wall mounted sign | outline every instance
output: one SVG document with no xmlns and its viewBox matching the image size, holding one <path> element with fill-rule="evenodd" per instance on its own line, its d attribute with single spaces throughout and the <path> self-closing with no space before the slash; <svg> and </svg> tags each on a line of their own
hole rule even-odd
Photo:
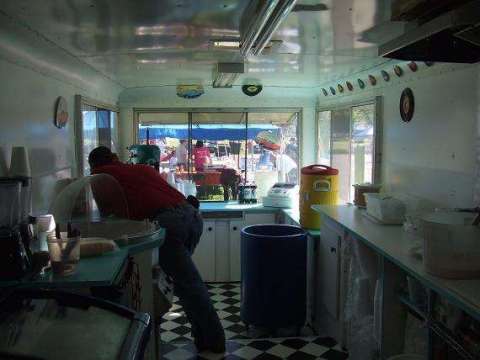
<svg viewBox="0 0 480 360">
<path fill-rule="evenodd" d="M 418 69 L 418 65 L 414 62 L 413 61 L 409 63 L 408 62 L 408 66 L 412 72 L 416 72 Z"/>
<path fill-rule="evenodd" d="M 242 87 L 242 91 L 245 95 L 250 96 L 255 96 L 259 94 L 262 90 L 263 89 L 262 85 L 248 84 L 250 85 L 243 85 Z"/>
<path fill-rule="evenodd" d="M 332 95 L 336 95 L 336 92 L 334 88 L 332 87 L 330 87 L 330 91 Z"/>
<path fill-rule="evenodd" d="M 373 75 L 369 75 L 368 77 L 371 85 L 374 86 L 377 84 L 377 80 L 376 79 Z"/>
<path fill-rule="evenodd" d="M 399 65 L 395 65 L 394 67 L 394 71 L 397 76 L 400 77 L 403 75 L 403 71 L 401 67 Z"/>
<path fill-rule="evenodd" d="M 412 91 L 410 88 L 406 88 L 402 93 L 401 95 L 399 107 L 401 117 L 404 122 L 410 122 L 412 119 L 414 112 L 415 105 L 414 100 L 414 96 Z"/>
<path fill-rule="evenodd" d="M 347 80 L 346 85 L 349 91 L 353 91 L 354 89 L 353 84 L 348 81 Z"/>
<path fill-rule="evenodd" d="M 344 89 L 342 85 L 340 83 L 339 85 L 338 83 L 337 88 L 339 92 L 339 93 L 343 93 L 344 91 Z"/>
<path fill-rule="evenodd" d="M 196 98 L 204 94 L 204 89 L 202 85 L 177 85 L 177 96 L 182 97 L 180 98 L 191 99 Z"/>
<path fill-rule="evenodd" d="M 57 98 L 55 106 L 55 113 L 54 124 L 57 128 L 61 128 L 65 127 L 68 122 L 69 118 L 68 108 L 67 106 L 67 102 L 65 98 L 61 96 Z"/>
<path fill-rule="evenodd" d="M 388 82 L 390 80 L 390 76 L 388 72 L 384 70 L 382 70 L 381 73 L 384 80 L 384 81 Z"/>
<path fill-rule="evenodd" d="M 328 96 L 328 91 L 324 88 L 322 88 L 322 93 L 323 91 L 324 96 Z"/>
<path fill-rule="evenodd" d="M 358 78 L 358 83 L 360 88 L 363 89 L 365 88 L 365 84 L 363 80 L 359 79 Z"/>
</svg>

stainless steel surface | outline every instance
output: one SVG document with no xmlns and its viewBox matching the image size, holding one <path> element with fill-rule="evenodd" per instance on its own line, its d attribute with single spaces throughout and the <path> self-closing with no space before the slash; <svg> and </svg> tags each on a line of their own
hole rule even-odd
<svg viewBox="0 0 480 360">
<path fill-rule="evenodd" d="M 407 32 L 401 36 L 386 43 L 379 48 L 379 55 L 400 60 L 433 61 L 458 62 L 461 63 L 474 63 L 480 61 L 480 33 L 477 28 L 480 24 L 480 2 L 476 1 L 471 1 L 465 5 L 444 14 Z"/>
<path fill-rule="evenodd" d="M 217 62 L 238 61 L 239 51 L 211 47 L 212 40 L 239 38 L 239 22 L 249 0 L 226 0 L 222 1 L 194 0 L 75 0 L 67 1 L 3 0 L 0 4 L 0 18 L 11 18 L 26 31 L 37 34 L 62 49 L 65 53 L 128 88 L 135 87 L 172 85 L 196 82 L 210 84 L 212 80 L 212 70 Z M 303 0 L 297 2 L 297 11 L 291 13 L 273 35 L 273 40 L 282 40 L 277 49 L 265 50 L 261 56 L 250 58 L 246 73 L 240 77 L 239 84 L 244 79 L 254 77 L 267 86 L 314 86 L 356 72 L 370 68 L 385 61 L 377 56 L 377 42 L 391 39 L 400 34 L 398 26 L 389 22 L 390 10 L 389 0 Z M 21 55 L 35 56 L 36 48 L 30 53 Z"/>
</svg>

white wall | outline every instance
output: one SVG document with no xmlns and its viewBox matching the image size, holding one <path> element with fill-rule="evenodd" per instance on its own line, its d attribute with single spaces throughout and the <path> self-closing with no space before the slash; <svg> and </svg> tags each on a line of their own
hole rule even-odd
<svg viewBox="0 0 480 360">
<path fill-rule="evenodd" d="M 314 147 L 315 141 L 315 96 L 313 90 L 297 88 L 264 88 L 260 94 L 254 97 L 249 97 L 243 94 L 240 87 L 236 86 L 231 89 L 214 89 L 210 87 L 205 89 L 205 94 L 196 99 L 183 99 L 177 96 L 175 87 L 168 86 L 164 87 L 153 87 L 126 89 L 120 95 L 120 142 L 123 149 L 135 142 L 133 134 L 133 108 L 197 108 L 201 107 L 218 108 L 243 108 L 288 107 L 302 108 L 303 113 L 301 138 L 302 158 L 302 164 L 312 164 L 315 160 Z M 125 151 L 123 157 L 127 156 Z"/>
<path fill-rule="evenodd" d="M 37 214 L 47 211 L 55 191 L 56 180 L 71 176 L 74 168 L 74 95 L 79 94 L 110 103 L 116 103 L 121 89 L 118 85 L 105 78 L 52 44 L 46 42 L 30 31 L 0 15 L 0 78 L 2 82 L 2 91 L 0 95 L 0 168 L 9 167 L 11 146 L 26 146 L 29 151 L 33 181 L 33 211 Z M 58 129 L 53 124 L 55 101 L 59 95 L 67 99 L 70 121 L 66 128 Z"/>
<path fill-rule="evenodd" d="M 480 67 L 475 65 L 460 66 L 437 64 L 430 69 L 421 64 L 418 73 L 413 73 L 403 64 L 405 75 L 399 79 L 393 75 L 391 63 L 387 69 L 391 73 L 392 79 L 389 83 L 383 81 L 378 70 L 374 71 L 380 83 L 375 87 L 368 86 L 365 90 L 355 90 L 353 95 L 347 94 L 335 97 L 321 95 L 318 99 L 320 107 L 338 106 L 342 104 L 359 102 L 379 95 L 383 96 L 383 122 L 383 150 L 382 179 L 387 191 L 411 194 L 430 200 L 441 206 L 472 206 L 474 202 L 474 189 L 477 177 L 476 149 L 478 141 L 477 117 L 479 110 L 479 89 L 478 80 Z M 399 113 L 399 101 L 401 93 L 405 87 L 411 87 L 415 96 L 415 115 L 410 123 L 402 122 Z M 367 73 L 359 76 L 366 81 Z"/>
</svg>

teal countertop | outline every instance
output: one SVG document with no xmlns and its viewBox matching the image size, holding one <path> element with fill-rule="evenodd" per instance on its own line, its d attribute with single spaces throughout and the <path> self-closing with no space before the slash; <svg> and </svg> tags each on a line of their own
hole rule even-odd
<svg viewBox="0 0 480 360">
<path fill-rule="evenodd" d="M 353 205 L 329 206 L 312 205 L 312 209 L 329 218 L 341 226 L 355 238 L 362 242 L 378 254 L 395 264 L 409 275 L 417 279 L 427 287 L 432 289 L 469 314 L 476 319 L 480 321 L 480 279 L 460 280 L 453 280 L 441 278 L 430 274 L 425 271 L 422 260 L 416 256 L 412 256 L 411 251 L 412 247 L 423 242 L 419 235 L 412 234 L 404 231 L 402 226 L 382 225 L 375 223 L 364 215 L 365 211 L 357 208 Z"/>
<path fill-rule="evenodd" d="M 217 212 L 240 211 L 248 213 L 264 213 L 268 212 L 273 213 L 282 213 L 288 217 L 296 224 L 300 227 L 300 215 L 298 206 L 290 209 L 286 209 L 269 207 L 264 207 L 261 203 L 253 204 L 240 204 L 234 200 L 229 202 L 201 202 L 200 211 L 204 213 L 213 212 Z M 320 230 L 314 230 L 306 229 L 310 235 L 316 237 L 320 236 Z"/>
<path fill-rule="evenodd" d="M 16 281 L 0 282 L 0 287 L 8 287 L 13 286 L 33 288 L 84 288 L 102 286 L 112 286 L 118 278 L 129 256 L 159 247 L 163 244 L 165 233 L 165 229 L 160 229 L 143 238 L 137 238 L 138 243 L 122 247 L 116 251 L 99 256 L 80 259 L 76 272 L 69 276 L 59 276 L 52 274 L 50 270 L 43 275 L 39 275 L 34 279 Z"/>
<path fill-rule="evenodd" d="M 201 212 L 226 211 L 235 211 L 258 212 L 262 213 L 269 212 L 276 212 L 280 209 L 269 207 L 264 207 L 261 203 L 251 204 L 240 204 L 236 201 L 231 201 L 229 202 L 201 202 L 200 209 Z"/>
</svg>

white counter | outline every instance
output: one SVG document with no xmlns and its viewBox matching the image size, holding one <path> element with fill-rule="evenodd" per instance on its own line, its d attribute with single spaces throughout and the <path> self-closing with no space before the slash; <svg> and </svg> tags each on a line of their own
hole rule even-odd
<svg viewBox="0 0 480 360">
<path fill-rule="evenodd" d="M 409 250 L 414 242 L 422 240 L 404 231 L 402 226 L 380 225 L 373 222 L 362 215 L 363 211 L 351 205 L 333 206 L 313 205 L 313 209 L 330 218 L 340 225 L 379 254 L 398 266 L 411 276 L 416 278 L 426 286 L 432 289 L 475 318 L 480 321 L 480 279 L 468 280 L 448 280 L 433 276 L 425 272 L 421 259 L 410 255 Z"/>
</svg>

